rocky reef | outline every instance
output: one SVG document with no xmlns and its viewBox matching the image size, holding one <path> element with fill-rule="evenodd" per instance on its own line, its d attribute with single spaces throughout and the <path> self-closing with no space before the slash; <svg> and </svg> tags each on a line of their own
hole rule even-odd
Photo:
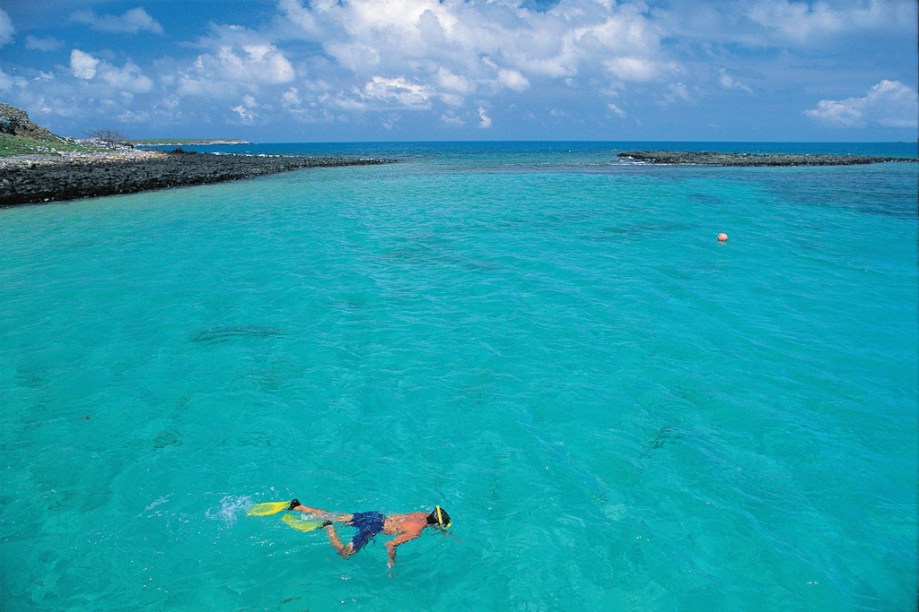
<svg viewBox="0 0 919 612">
<path fill-rule="evenodd" d="M 380 164 L 390 160 L 366 159 L 351 157 L 259 156 L 199 154 L 178 149 L 170 153 L 159 151 L 136 149 L 132 146 L 90 144 L 56 135 L 31 121 L 25 111 L 0 102 L 0 207 L 71 200 L 80 198 L 132 193 L 147 190 L 215 183 L 308 168 Z"/>
<path fill-rule="evenodd" d="M 0 207 L 36 203 L 41 203 L 176 187 L 207 184 L 254 177 L 306 168 L 334 167 L 388 163 L 386 160 L 339 157 L 284 156 L 261 157 L 257 156 L 199 154 L 178 150 L 171 153 L 126 150 L 105 153 L 58 155 L 31 155 L 0 158 Z"/>
<path fill-rule="evenodd" d="M 704 165 L 727 166 L 831 166 L 868 164 L 892 162 L 917 162 L 917 158 L 881 157 L 853 155 L 817 154 L 759 154 L 673 151 L 625 151 L 618 153 L 618 158 L 647 163 L 670 165 Z"/>
</svg>

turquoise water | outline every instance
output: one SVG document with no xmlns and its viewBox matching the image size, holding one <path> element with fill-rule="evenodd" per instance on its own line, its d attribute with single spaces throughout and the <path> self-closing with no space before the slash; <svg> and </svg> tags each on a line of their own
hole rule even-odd
<svg viewBox="0 0 919 612">
<path fill-rule="evenodd" d="M 235 183 L 0 210 L 0 361 L 2 470 L 0 603 L 3 609 L 167 609 L 856 610 L 914 610 L 917 599 L 917 167 L 909 163 L 840 168 L 728 169 L 617 164 L 607 145 L 476 144 L 457 145 L 262 146 L 252 152 L 322 151 L 394 156 L 400 163 L 383 166 L 309 170 Z M 292 531 L 276 517 L 246 518 L 251 504 L 295 497 L 311 505 L 338 510 L 416 511 L 442 504 L 453 516 L 452 538 L 429 534 L 402 547 L 394 571 L 387 571 L 382 537 L 347 562 L 337 557 L 323 534 Z M 882 154 L 915 155 L 915 145 L 855 145 Z"/>
</svg>

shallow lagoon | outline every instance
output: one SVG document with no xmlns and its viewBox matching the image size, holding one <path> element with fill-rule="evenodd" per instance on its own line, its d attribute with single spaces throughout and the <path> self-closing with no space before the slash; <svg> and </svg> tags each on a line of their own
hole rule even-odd
<svg viewBox="0 0 919 612">
<path fill-rule="evenodd" d="M 3 510 L 0 520 L 4 609 L 160 607 L 227 609 L 434 608 L 509 609 L 914 609 L 916 598 L 917 366 L 916 165 L 767 169 L 666 168 L 615 163 L 613 144 L 466 144 L 454 145 L 363 145 L 369 154 L 390 153 L 402 161 L 390 166 L 311 170 L 243 182 L 0 211 Z M 454 519 L 453 537 L 428 535 L 401 548 L 395 572 L 388 572 L 380 540 L 349 561 L 339 560 L 321 533 L 294 532 L 276 518 L 246 518 L 251 503 L 295 497 L 322 508 L 395 512 L 447 507 Z M 864 152 L 875 145 L 797 145 L 804 152 Z M 252 152 L 324 152 L 335 147 L 282 145 Z"/>
</svg>

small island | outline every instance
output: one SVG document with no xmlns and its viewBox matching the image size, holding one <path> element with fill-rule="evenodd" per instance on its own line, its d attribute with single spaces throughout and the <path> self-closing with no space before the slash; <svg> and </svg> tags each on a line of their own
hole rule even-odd
<svg viewBox="0 0 919 612">
<path fill-rule="evenodd" d="M 235 145 L 243 145 L 252 144 L 248 141 L 233 139 L 199 139 L 177 138 L 162 138 L 160 139 L 135 139 L 127 140 L 126 143 L 130 145 L 143 147 L 150 146 L 156 147 L 161 146 L 172 146 L 176 147 L 187 146 Z"/>
<path fill-rule="evenodd" d="M 656 150 L 658 151 L 625 151 L 618 153 L 618 158 L 645 163 L 667 165 L 702 165 L 740 167 L 787 166 L 841 166 L 896 162 L 917 162 L 916 158 L 881 157 L 853 155 L 819 154 L 786 154 L 774 153 L 764 154 L 670 151 Z"/>
</svg>

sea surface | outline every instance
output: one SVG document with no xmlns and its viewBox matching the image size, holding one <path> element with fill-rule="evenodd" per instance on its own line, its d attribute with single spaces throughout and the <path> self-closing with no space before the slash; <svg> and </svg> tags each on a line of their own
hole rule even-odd
<svg viewBox="0 0 919 612">
<path fill-rule="evenodd" d="M 304 170 L 240 182 L 0 210 L 0 610 L 916 610 L 917 598 L 917 164 L 809 168 L 662 167 L 617 161 L 618 149 L 663 148 L 760 152 L 822 152 L 917 156 L 913 144 L 537 143 L 376 143 L 343 145 L 248 145 L 198 148 L 221 152 L 342 154 L 393 159 L 392 165 Z M 246 517 L 253 503 L 293 499 L 337 511 L 427 512 L 439 503 L 454 519 L 448 536 L 430 533 L 399 548 L 397 565 L 388 571 L 382 535 L 349 561 L 338 558 L 323 532 L 295 532 L 275 516 Z"/>
</svg>

